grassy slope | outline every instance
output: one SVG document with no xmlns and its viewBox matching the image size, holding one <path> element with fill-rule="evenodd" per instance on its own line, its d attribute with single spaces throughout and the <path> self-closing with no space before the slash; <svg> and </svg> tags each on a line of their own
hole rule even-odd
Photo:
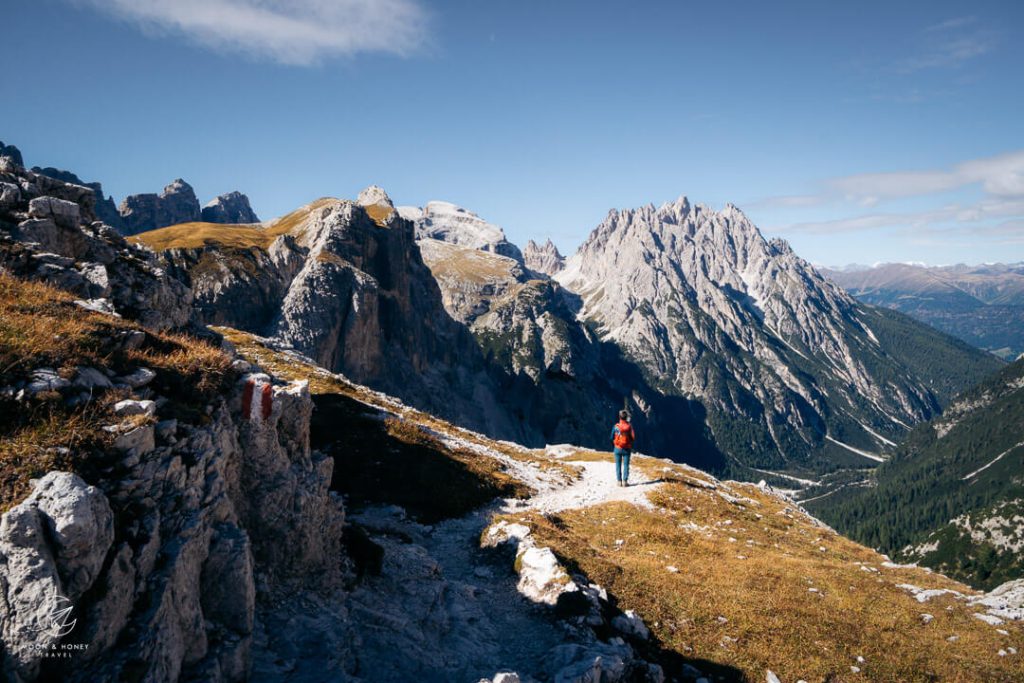
<svg viewBox="0 0 1024 683">
<path fill-rule="evenodd" d="M 158 252 L 170 249 L 195 249 L 214 245 L 235 249 L 256 248 L 267 249 L 276 238 L 284 234 L 292 234 L 305 223 L 308 216 L 314 211 L 339 200 L 328 198 L 321 198 L 280 218 L 265 224 L 248 224 L 242 225 L 196 222 L 184 223 L 142 233 L 129 238 L 130 242 L 146 245 Z"/>
<path fill-rule="evenodd" d="M 947 588 L 971 595 L 970 587 L 918 568 L 886 567 L 881 555 L 816 524 L 795 506 L 750 484 L 720 483 L 693 469 L 637 455 L 634 465 L 664 482 L 648 511 L 618 502 L 545 516 L 534 513 L 504 515 L 532 526 L 540 544 L 550 546 L 564 563 L 606 587 L 623 609 L 634 609 L 642 616 L 662 646 L 688 660 L 701 660 L 739 667 L 751 681 L 762 681 L 768 668 L 785 680 L 832 681 L 1019 680 L 1024 673 L 1019 657 L 998 657 L 998 650 L 1013 647 L 1024 652 L 1024 631 L 1019 624 L 1006 624 L 1007 636 L 972 616 L 975 610 L 948 596 L 921 604 L 896 584 L 910 583 L 923 588 Z M 257 337 L 221 328 L 245 357 L 282 377 L 310 379 L 312 391 L 322 398 L 342 396 L 383 414 L 383 430 L 396 430 L 380 441 L 374 457 L 389 468 L 404 461 L 393 459 L 395 436 L 407 444 L 428 443 L 430 450 L 461 462 L 486 479 L 496 473 L 480 451 L 455 453 L 435 440 L 454 435 L 479 448 L 573 476 L 572 463 L 462 430 L 315 367 L 294 356 L 266 349 Z M 453 495 L 448 465 L 419 463 L 410 477 L 437 497 Z M 406 493 L 391 477 L 368 477 L 354 493 L 368 502 L 394 502 Z M 607 453 L 583 452 L 572 460 L 609 458 Z M 419 510 L 427 520 L 454 510 Z M 499 468 L 497 485 L 508 484 L 509 470 Z M 933 614 L 934 620 L 924 625 L 921 613 Z M 849 666 L 859 666 L 863 672 L 853 675 Z M 357 453 L 357 469 L 364 467 Z"/>
<path fill-rule="evenodd" d="M 160 394 L 171 399 L 160 416 L 202 420 L 204 403 L 219 394 L 230 376 L 228 356 L 204 342 L 183 335 L 148 332 L 140 348 L 126 349 L 118 341 L 129 331 L 141 329 L 136 323 L 85 310 L 73 303 L 74 297 L 60 290 L 0 273 L 0 388 L 27 380 L 35 368 L 50 367 L 66 379 L 72 379 L 78 366 L 93 367 L 122 375 L 144 366 L 158 372 L 152 386 Z M 6 508 L 20 500 L 29 491 L 29 480 L 53 469 L 74 470 L 91 483 L 96 483 L 101 468 L 110 465 L 110 435 L 102 431 L 102 426 L 121 421 L 112 415 L 112 405 L 127 393 L 110 389 L 83 406 L 70 409 L 59 392 L 45 392 L 30 400 L 17 401 L 12 397 L 0 397 L 0 508 Z"/>
<path fill-rule="evenodd" d="M 768 668 L 785 680 L 832 681 L 874 680 L 879 681 L 1016 681 L 1024 674 L 1020 660 L 997 655 L 1009 645 L 1021 650 L 1024 632 L 1019 625 L 1007 625 L 1008 637 L 980 621 L 964 603 L 945 596 L 921 605 L 897 584 L 971 592 L 962 584 L 917 568 L 883 566 L 884 557 L 825 528 L 815 526 L 797 508 L 748 484 L 725 484 L 747 500 L 732 503 L 701 483 L 711 481 L 689 470 L 642 458 L 637 464 L 666 482 L 652 497 L 653 511 L 618 503 L 560 513 L 555 516 L 511 515 L 506 518 L 531 525 L 540 544 L 551 546 L 566 565 L 581 571 L 616 595 L 620 609 L 636 609 L 664 646 L 680 655 L 738 667 L 753 681 L 762 681 Z M 926 625 L 920 614 L 931 613 L 935 619 Z"/>
</svg>

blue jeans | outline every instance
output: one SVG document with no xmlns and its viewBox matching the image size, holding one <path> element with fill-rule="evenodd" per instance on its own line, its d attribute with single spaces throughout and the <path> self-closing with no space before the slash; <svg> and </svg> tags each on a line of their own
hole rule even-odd
<svg viewBox="0 0 1024 683">
<path fill-rule="evenodd" d="M 614 452 L 617 481 L 628 481 L 631 451 L 615 447 Z"/>
</svg>

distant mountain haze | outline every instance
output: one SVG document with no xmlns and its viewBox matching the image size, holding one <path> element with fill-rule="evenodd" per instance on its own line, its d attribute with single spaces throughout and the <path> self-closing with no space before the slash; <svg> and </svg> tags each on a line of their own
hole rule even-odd
<svg viewBox="0 0 1024 683">
<path fill-rule="evenodd" d="M 900 311 L 1005 359 L 1013 359 L 1024 353 L 1024 263 L 938 266 L 896 263 L 867 267 L 850 267 L 842 269 L 821 269 L 822 273 L 863 301 Z"/>
</svg>

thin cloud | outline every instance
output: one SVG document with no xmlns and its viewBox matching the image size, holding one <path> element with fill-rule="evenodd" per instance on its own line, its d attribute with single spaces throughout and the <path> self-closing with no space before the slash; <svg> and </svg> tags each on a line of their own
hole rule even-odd
<svg viewBox="0 0 1024 683">
<path fill-rule="evenodd" d="M 785 196 L 770 197 L 754 201 L 745 205 L 750 209 L 772 208 L 800 208 L 816 206 L 826 203 L 830 200 L 822 195 L 789 195 Z"/>
<path fill-rule="evenodd" d="M 797 223 L 777 228 L 779 233 L 830 234 L 872 231 L 897 228 L 913 228 L 924 227 L 935 221 L 947 220 L 955 216 L 958 207 L 948 207 L 932 211 L 899 213 L 879 213 L 822 221 L 813 221 Z"/>
<path fill-rule="evenodd" d="M 959 28 L 976 23 L 978 17 L 972 16 L 963 16 L 945 20 L 929 26 L 924 29 L 924 33 L 931 33 L 949 30 Z"/>
<path fill-rule="evenodd" d="M 918 53 L 897 62 L 894 66 L 895 72 L 907 75 L 929 69 L 956 68 L 991 51 L 996 41 L 996 33 L 981 27 L 974 27 L 977 21 L 975 16 L 964 16 L 949 19 L 926 27 L 922 31 L 924 39 L 921 49 Z"/>
<path fill-rule="evenodd" d="M 429 19 L 417 0 L 173 0 L 75 0 L 147 30 L 158 30 L 180 35 L 209 48 L 290 65 L 306 66 L 318 63 L 327 58 L 366 52 L 380 52 L 406 56 L 422 48 L 427 40 Z"/>
<path fill-rule="evenodd" d="M 964 161 L 949 168 L 857 174 L 829 179 L 823 182 L 819 193 L 770 197 L 748 204 L 753 208 L 804 208 L 845 201 L 864 207 L 870 207 L 887 200 L 948 192 L 977 184 L 991 197 L 1003 201 L 1024 200 L 1024 149 L 998 155 Z"/>
<path fill-rule="evenodd" d="M 1024 196 L 1024 149 L 995 156 L 965 161 L 949 169 L 861 174 L 834 179 L 826 183 L 830 188 L 852 201 L 877 200 L 883 198 L 897 198 L 939 193 L 971 185 L 980 184 L 986 192 L 996 196 L 1011 197 Z"/>
<path fill-rule="evenodd" d="M 930 235 L 951 235 L 962 237 L 1017 239 L 1024 236 L 1024 201 L 984 200 L 970 206 L 950 205 L 935 209 L 915 212 L 883 212 L 823 221 L 809 221 L 778 227 L 773 231 L 783 234 L 831 234 L 885 231 L 911 233 L 919 237 Z"/>
</svg>

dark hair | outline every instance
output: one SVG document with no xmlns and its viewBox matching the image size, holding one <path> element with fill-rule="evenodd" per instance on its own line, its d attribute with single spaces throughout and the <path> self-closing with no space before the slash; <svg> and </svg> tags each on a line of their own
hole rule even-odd
<svg viewBox="0 0 1024 683">
<path fill-rule="evenodd" d="M 624 420 L 628 421 L 630 419 L 630 415 L 628 411 L 622 409 L 619 413 L 619 419 Z"/>
</svg>

